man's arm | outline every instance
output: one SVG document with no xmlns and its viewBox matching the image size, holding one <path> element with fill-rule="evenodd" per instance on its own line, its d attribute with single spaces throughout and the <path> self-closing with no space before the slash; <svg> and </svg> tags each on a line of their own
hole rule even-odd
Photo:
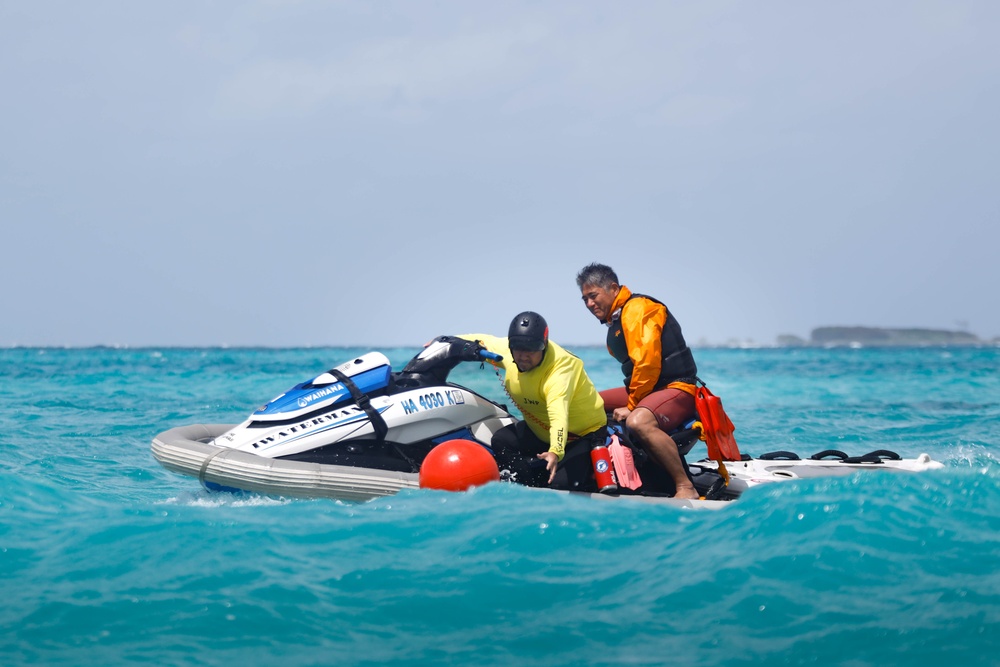
<svg viewBox="0 0 1000 667">
<path fill-rule="evenodd" d="M 665 306 L 643 298 L 631 300 L 622 310 L 621 320 L 630 358 L 634 366 L 631 380 L 628 390 L 628 409 L 633 410 L 640 401 L 653 391 L 660 375 L 662 364 L 662 331 L 666 321 L 667 313 Z"/>
</svg>

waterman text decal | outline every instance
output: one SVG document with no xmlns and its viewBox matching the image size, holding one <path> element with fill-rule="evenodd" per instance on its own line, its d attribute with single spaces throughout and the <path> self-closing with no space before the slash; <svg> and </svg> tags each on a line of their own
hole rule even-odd
<svg viewBox="0 0 1000 667">
<path fill-rule="evenodd" d="M 252 443 L 252 448 L 258 448 L 263 445 L 273 444 L 277 441 L 293 435 L 300 435 L 318 426 L 334 424 L 347 418 L 351 417 L 364 416 L 364 411 L 355 405 L 335 412 L 331 412 L 299 423 L 292 426 L 286 427 L 277 433 Z"/>
</svg>

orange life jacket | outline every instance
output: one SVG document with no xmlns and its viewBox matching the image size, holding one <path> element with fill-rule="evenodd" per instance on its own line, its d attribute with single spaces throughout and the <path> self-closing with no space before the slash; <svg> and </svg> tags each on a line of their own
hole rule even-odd
<svg viewBox="0 0 1000 667">
<path fill-rule="evenodd" d="M 695 396 L 696 407 L 698 418 L 702 425 L 702 432 L 701 439 L 706 442 L 709 458 L 718 461 L 741 461 L 741 455 L 733 434 L 735 427 L 723 408 L 721 399 L 713 394 L 704 384 L 699 382 Z"/>
</svg>

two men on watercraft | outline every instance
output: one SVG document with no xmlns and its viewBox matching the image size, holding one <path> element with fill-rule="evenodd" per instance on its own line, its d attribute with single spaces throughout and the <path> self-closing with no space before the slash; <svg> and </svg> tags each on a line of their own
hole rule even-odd
<svg viewBox="0 0 1000 667">
<path fill-rule="evenodd" d="M 610 354 L 621 363 L 625 386 L 597 391 L 578 358 L 548 339 L 548 328 L 543 317 L 531 311 L 519 314 L 511 323 L 507 339 L 481 334 L 462 335 L 505 357 L 512 356 L 512 363 L 499 362 L 506 371 L 504 386 L 525 419 L 495 433 L 492 444 L 499 465 L 514 472 L 519 482 L 534 485 L 552 484 L 570 441 L 585 439 L 588 451 L 594 440 L 606 438 L 607 411 L 616 422 L 624 423 L 634 442 L 644 448 L 672 479 L 676 498 L 695 499 L 699 497 L 674 440 L 668 434 L 694 417 L 697 367 L 679 324 L 663 303 L 653 297 L 631 292 L 608 265 L 592 263 L 577 273 L 576 281 L 586 308 L 608 327 L 607 346 Z M 564 465 L 569 479 L 574 486 L 590 476 L 588 457 L 578 457 L 581 466 Z M 548 481 L 524 466 L 525 457 L 533 455 L 545 461 Z"/>
<path fill-rule="evenodd" d="M 500 467 L 511 472 L 521 484 L 541 486 L 554 483 L 558 471 L 565 470 L 566 480 L 560 480 L 560 486 L 577 487 L 590 477 L 590 456 L 577 456 L 560 468 L 568 446 L 582 447 L 589 452 L 592 440 L 605 440 L 607 420 L 604 402 L 584 369 L 582 361 L 548 338 L 548 324 L 541 315 L 527 310 L 517 315 L 512 321 L 506 338 L 483 334 L 463 334 L 461 338 L 477 341 L 490 351 L 505 358 L 497 364 L 505 370 L 504 388 L 524 416 L 524 420 L 500 429 L 493 437 L 491 445 Z M 532 458 L 544 463 L 544 467 L 531 464 Z"/>
<path fill-rule="evenodd" d="M 615 272 L 608 265 L 593 263 L 581 269 L 576 279 L 584 304 L 597 319 L 608 327 L 607 346 L 610 353 L 622 366 L 626 386 L 600 391 L 606 408 L 613 413 L 613 420 L 624 422 L 634 437 L 669 474 L 674 482 L 677 498 L 698 498 L 699 494 L 688 476 L 676 444 L 668 433 L 694 416 L 697 368 L 691 351 L 686 344 L 679 324 L 663 303 L 649 296 L 634 293 L 621 284 Z"/>
</svg>

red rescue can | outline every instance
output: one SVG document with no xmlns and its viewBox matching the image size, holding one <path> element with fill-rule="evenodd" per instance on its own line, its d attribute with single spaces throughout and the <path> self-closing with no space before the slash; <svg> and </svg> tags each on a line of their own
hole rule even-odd
<svg viewBox="0 0 1000 667">
<path fill-rule="evenodd" d="M 592 461 L 597 488 L 601 492 L 608 492 L 617 491 L 618 487 L 613 465 L 608 447 L 604 443 L 594 444 L 591 453 Z"/>
</svg>

